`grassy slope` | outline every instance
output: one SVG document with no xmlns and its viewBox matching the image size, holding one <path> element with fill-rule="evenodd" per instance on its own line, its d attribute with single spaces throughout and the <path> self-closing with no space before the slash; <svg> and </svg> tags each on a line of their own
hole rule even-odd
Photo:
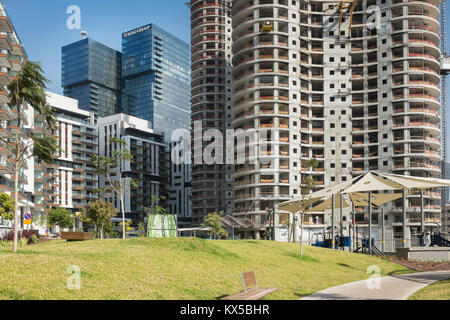
<svg viewBox="0 0 450 320">
<path fill-rule="evenodd" d="M 207 241 L 196 239 L 133 239 L 124 241 L 118 240 L 95 241 L 78 243 L 68 243 L 61 241 L 50 242 L 24 248 L 17 255 L 11 254 L 9 248 L 0 248 L 0 299 L 124 299 L 177 300 L 194 299 L 207 300 L 242 291 L 240 272 L 254 270 L 260 287 L 274 287 L 282 289 L 267 298 L 288 300 L 296 299 L 329 287 L 368 278 L 366 271 L 368 266 L 377 265 L 381 268 L 383 275 L 406 273 L 410 271 L 401 266 L 373 257 L 309 247 L 305 248 L 305 256 L 302 260 L 298 257 L 299 245 L 258 241 Z M 66 286 L 67 268 L 72 265 L 78 265 L 82 271 L 82 288 L 77 291 L 69 291 Z"/>
<path fill-rule="evenodd" d="M 429 286 L 421 290 L 408 299 L 411 300 L 450 300 L 450 280 L 445 280 L 447 281 L 442 281 Z"/>
</svg>

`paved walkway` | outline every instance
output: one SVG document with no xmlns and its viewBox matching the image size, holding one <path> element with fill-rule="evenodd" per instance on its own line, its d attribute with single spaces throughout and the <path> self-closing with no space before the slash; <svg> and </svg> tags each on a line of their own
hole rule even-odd
<svg viewBox="0 0 450 320">
<path fill-rule="evenodd" d="M 450 269 L 449 271 L 429 272 L 384 277 L 379 279 L 380 283 L 379 289 L 369 289 L 367 284 L 374 284 L 372 279 L 369 283 L 365 280 L 338 286 L 321 291 L 306 297 L 300 300 L 406 300 L 413 294 L 429 285 L 439 281 L 450 279 Z"/>
</svg>

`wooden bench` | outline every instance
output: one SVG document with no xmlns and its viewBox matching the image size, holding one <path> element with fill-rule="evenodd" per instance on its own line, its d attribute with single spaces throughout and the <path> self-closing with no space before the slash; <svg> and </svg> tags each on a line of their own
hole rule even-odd
<svg viewBox="0 0 450 320">
<path fill-rule="evenodd" d="M 275 288 L 259 288 L 256 279 L 254 272 L 250 271 L 251 272 L 242 273 L 241 276 L 243 284 L 244 290 L 243 292 L 225 297 L 220 300 L 242 301 L 255 300 L 261 300 L 268 295 L 280 290 Z"/>
<path fill-rule="evenodd" d="M 79 241 L 94 240 L 94 234 L 89 232 L 61 232 L 61 238 L 68 241 Z"/>
</svg>

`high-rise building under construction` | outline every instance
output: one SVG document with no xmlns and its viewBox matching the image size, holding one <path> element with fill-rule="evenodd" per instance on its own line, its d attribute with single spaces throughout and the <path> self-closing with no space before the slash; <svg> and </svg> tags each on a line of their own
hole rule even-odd
<svg viewBox="0 0 450 320">
<path fill-rule="evenodd" d="M 232 0 L 191 0 L 190 6 L 191 12 L 191 35 L 192 83 L 191 110 L 192 130 L 202 132 L 197 137 L 193 133 L 192 146 L 193 161 L 192 172 L 192 212 L 194 224 L 202 224 L 204 216 L 211 212 L 220 211 L 231 213 L 232 209 L 232 184 L 233 164 L 227 164 L 224 154 L 223 161 L 213 164 L 208 164 L 203 161 L 203 151 L 210 141 L 203 141 L 204 134 L 211 129 L 218 129 L 221 133 L 232 128 L 232 69 L 231 65 L 232 57 L 232 24 L 231 11 Z M 225 140 L 223 144 L 225 149 Z"/>
<path fill-rule="evenodd" d="M 221 1 L 204 1 L 192 2 L 193 104 L 193 120 L 213 121 L 204 116 L 215 115 L 207 109 L 214 93 L 213 87 L 208 87 L 208 73 L 222 72 L 207 49 L 209 45 L 197 46 L 204 41 L 216 39 L 227 48 L 230 29 L 232 28 L 232 53 L 223 53 L 232 55 L 232 85 L 233 129 L 244 129 L 249 137 L 247 152 L 249 156 L 247 164 L 236 164 L 234 172 L 233 203 L 233 214 L 247 217 L 265 229 L 269 222 L 266 208 L 274 208 L 276 204 L 301 194 L 301 187 L 307 177 L 313 178 L 317 189 L 347 181 L 369 170 L 424 177 L 439 177 L 441 172 L 440 85 L 440 18 L 439 2 L 435 0 L 376 0 L 346 1 L 234 0 L 231 11 L 232 25 L 227 25 L 227 16 L 217 16 L 221 9 Z M 426 225 L 428 230 L 440 227 L 440 193 L 428 191 L 425 195 Z M 402 221 L 401 204 L 393 202 L 385 218 L 375 214 L 375 223 L 385 219 L 392 239 L 400 236 Z M 419 194 L 409 194 L 408 230 L 411 238 L 420 233 Z M 305 222 L 311 229 L 324 227 L 328 218 L 322 213 L 308 215 Z M 356 222 L 363 231 L 368 222 L 364 213 L 357 213 Z M 291 219 L 287 213 L 278 212 L 277 225 L 286 224 Z M 266 146 L 251 160 L 251 145 Z M 200 25 L 215 19 L 226 22 L 224 26 Z M 198 205 L 209 200 L 200 192 L 196 192 Z M 307 167 L 306 160 L 317 159 L 318 167 Z M 199 174 L 193 176 L 194 184 L 200 185 Z M 221 101 L 213 103 L 228 103 L 224 93 Z M 206 186 L 212 180 L 206 178 L 202 184 Z M 207 178 L 209 173 L 205 172 L 200 175 Z"/>
</svg>

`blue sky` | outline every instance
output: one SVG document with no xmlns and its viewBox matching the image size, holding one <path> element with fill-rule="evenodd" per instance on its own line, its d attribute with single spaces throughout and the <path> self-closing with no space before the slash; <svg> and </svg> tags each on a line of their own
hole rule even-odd
<svg viewBox="0 0 450 320">
<path fill-rule="evenodd" d="M 68 44 L 81 39 L 80 30 L 69 30 L 66 26 L 66 21 L 69 16 L 66 11 L 69 5 L 78 5 L 81 10 L 81 29 L 88 31 L 90 37 L 117 50 L 121 50 L 121 34 L 126 29 L 130 30 L 143 25 L 154 23 L 183 40 L 189 43 L 190 33 L 190 13 L 183 0 L 127 0 L 123 1 L 111 0 L 2 0 L 19 36 L 24 44 L 30 60 L 42 62 L 46 75 L 52 82 L 49 86 L 50 91 L 61 93 L 60 81 L 61 75 L 61 47 Z"/>
</svg>

